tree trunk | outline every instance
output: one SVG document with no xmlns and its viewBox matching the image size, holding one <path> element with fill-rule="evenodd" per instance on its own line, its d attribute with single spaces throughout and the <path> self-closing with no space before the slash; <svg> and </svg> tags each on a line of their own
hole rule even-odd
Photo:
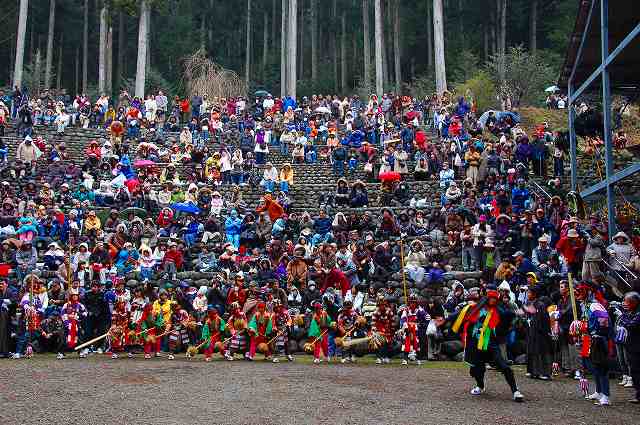
<svg viewBox="0 0 640 425">
<path fill-rule="evenodd" d="M 506 20 L 507 0 L 497 0 L 498 11 L 497 15 L 498 27 L 498 32 L 499 36 L 498 43 L 498 52 L 501 57 L 499 65 L 499 79 L 502 81 L 505 77 L 505 68 L 504 57 L 506 53 Z"/>
<path fill-rule="evenodd" d="M 287 44 L 288 62 L 289 67 L 287 76 L 288 82 L 287 86 L 288 88 L 288 93 L 292 98 L 296 99 L 297 79 L 297 27 L 298 11 L 297 0 L 288 0 L 289 8 L 289 15 L 288 19 L 289 23 L 288 40 Z"/>
<path fill-rule="evenodd" d="M 484 22 L 482 29 L 483 27 L 483 59 L 485 62 L 488 61 L 489 57 L 489 33 L 486 22 L 485 24 Z"/>
<path fill-rule="evenodd" d="M 433 22 L 432 15 L 432 8 L 429 3 L 429 0 L 427 0 L 427 8 L 426 6 L 427 12 L 426 24 L 427 44 L 427 69 L 432 71 L 434 62 L 433 41 L 433 26 L 431 23 Z"/>
<path fill-rule="evenodd" d="M 117 86 L 120 88 L 123 77 L 126 77 L 126 71 L 124 66 L 125 52 L 125 15 L 121 9 L 118 14 L 118 46 L 117 69 L 117 76 L 116 74 Z"/>
<path fill-rule="evenodd" d="M 300 0 L 299 11 L 299 24 L 297 25 L 298 31 L 298 40 L 299 46 L 297 50 L 298 62 L 299 69 L 298 74 L 298 78 L 304 79 L 304 55 L 305 51 L 304 46 L 304 38 L 306 26 L 305 24 L 304 5 L 304 0 Z"/>
<path fill-rule="evenodd" d="M 311 68 L 312 82 L 315 86 L 318 78 L 318 20 L 317 0 L 311 0 L 310 8 L 311 6 Z"/>
<path fill-rule="evenodd" d="M 37 96 L 40 94 L 42 73 L 41 53 L 39 47 L 35 54 L 33 74 L 33 78 L 31 90 L 31 94 Z"/>
<path fill-rule="evenodd" d="M 57 64 L 56 81 L 56 90 L 59 92 L 62 86 L 62 67 L 63 53 L 64 37 L 64 33 L 61 33 L 60 36 L 59 45 L 58 60 Z"/>
<path fill-rule="evenodd" d="M 82 92 L 85 93 L 87 92 L 88 81 L 88 18 L 89 4 L 88 0 L 84 0 L 83 19 L 83 52 L 82 75 Z"/>
<path fill-rule="evenodd" d="M 135 95 L 141 99 L 144 99 L 145 92 L 146 74 L 147 55 L 148 45 L 148 37 L 149 31 L 148 29 L 150 10 L 149 0 L 141 0 L 140 9 L 138 42 L 136 74 Z"/>
<path fill-rule="evenodd" d="M 29 42 L 27 50 L 29 55 L 29 63 L 32 68 L 33 68 L 35 55 L 34 55 L 36 48 L 35 49 L 34 34 L 34 25 L 30 25 L 30 33 Z"/>
<path fill-rule="evenodd" d="M 99 15 L 100 20 L 99 29 L 98 67 L 98 91 L 100 95 L 105 94 L 106 84 L 106 56 L 107 34 L 108 7 L 107 2 L 104 1 Z"/>
<path fill-rule="evenodd" d="M 530 33 L 530 49 L 532 53 L 535 53 L 537 49 L 537 30 L 538 0 L 530 0 L 530 21 L 529 25 Z"/>
<path fill-rule="evenodd" d="M 498 15 L 500 18 L 500 52 L 505 55 L 506 51 L 506 20 L 507 4 L 508 0 L 501 0 L 500 5 L 501 9 L 500 10 L 500 14 Z"/>
<path fill-rule="evenodd" d="M 376 95 L 381 99 L 383 94 L 384 88 L 383 63 L 383 58 L 382 54 L 384 46 L 383 43 L 382 34 L 383 30 L 382 25 L 383 24 L 382 17 L 381 0 L 374 0 L 375 18 L 375 59 L 376 81 Z"/>
<path fill-rule="evenodd" d="M 14 81 L 14 72 L 16 55 L 15 53 L 16 45 L 15 38 L 15 34 L 12 34 L 10 37 L 11 50 L 10 55 L 9 69 L 8 70 L 10 77 L 10 87 L 13 87 Z M 17 21 L 16 24 L 17 26 Z"/>
<path fill-rule="evenodd" d="M 364 73 L 363 78 L 364 86 L 368 94 L 370 92 L 371 82 L 371 56 L 370 33 L 370 17 L 369 6 L 370 0 L 363 0 L 362 12 L 363 26 L 363 42 L 364 64 Z"/>
<path fill-rule="evenodd" d="M 152 52 L 151 45 L 152 45 L 151 32 L 152 22 L 151 7 L 149 3 L 149 12 L 147 22 L 147 34 L 146 41 L 147 47 L 146 52 L 145 69 L 147 70 L 151 68 L 151 50 Z M 146 80 L 145 83 L 146 85 Z"/>
<path fill-rule="evenodd" d="M 56 4 L 55 0 L 50 0 L 49 25 L 48 31 L 47 46 L 46 57 L 45 70 L 44 87 L 47 89 L 51 88 L 52 80 L 52 72 L 53 50 L 53 45 L 55 22 L 55 18 Z"/>
<path fill-rule="evenodd" d="M 497 23 L 498 22 L 494 14 L 490 12 L 489 20 L 490 30 L 489 34 L 490 38 L 490 54 L 492 55 L 497 54 L 498 50 L 498 46 L 497 39 L 498 38 Z"/>
<path fill-rule="evenodd" d="M 264 16 L 263 37 L 262 67 L 262 72 L 263 80 L 265 79 L 267 66 L 267 62 L 269 46 L 269 41 L 268 37 L 269 29 L 268 13 L 265 8 Z"/>
<path fill-rule="evenodd" d="M 212 47 L 213 45 L 213 30 L 214 26 L 213 19 L 209 20 L 208 32 L 208 36 L 207 40 L 208 46 Z M 210 0 L 209 5 L 209 11 L 208 16 L 212 16 L 211 17 L 215 16 L 214 9 L 215 5 L 214 4 L 214 0 Z"/>
<path fill-rule="evenodd" d="M 381 0 L 381 27 L 382 31 L 381 35 L 382 47 L 382 62 L 383 66 L 382 70 L 383 80 L 383 89 L 388 86 L 389 80 L 389 71 L 388 60 L 389 56 L 388 51 L 387 36 L 386 38 L 388 15 L 387 16 L 388 8 L 385 2 L 387 0 Z"/>
<path fill-rule="evenodd" d="M 200 49 L 204 51 L 206 51 L 206 46 L 205 42 L 206 36 L 206 20 L 207 14 L 202 14 L 201 18 L 200 31 Z"/>
<path fill-rule="evenodd" d="M 273 0 L 272 9 L 271 31 L 272 37 L 272 50 L 276 51 L 275 50 L 276 48 L 276 44 L 277 36 L 276 38 L 277 30 L 277 0 Z"/>
<path fill-rule="evenodd" d="M 75 95 L 79 94 L 80 82 L 80 48 L 78 47 L 76 48 L 75 69 Z"/>
<path fill-rule="evenodd" d="M 331 39 L 331 44 L 330 49 L 332 53 L 333 66 L 333 70 L 334 92 L 338 93 L 339 89 L 338 64 L 338 53 L 337 32 L 336 30 L 338 22 L 337 19 L 337 0 L 333 0 L 332 13 L 331 22 L 333 23 L 328 27 L 330 28 L 329 32 Z"/>
<path fill-rule="evenodd" d="M 281 98 L 287 97 L 288 90 L 287 83 L 288 85 L 287 75 L 288 71 L 287 60 L 287 47 L 288 25 L 288 0 L 281 0 L 281 36 L 280 59 L 280 78 Z"/>
<path fill-rule="evenodd" d="M 354 80 L 355 78 L 356 70 L 360 68 L 359 58 L 357 54 L 358 50 L 358 40 L 356 36 L 356 33 L 352 33 L 351 40 L 352 43 L 351 48 L 351 54 L 347 55 L 347 65 L 348 73 L 347 77 L 348 81 L 348 85 L 351 87 L 355 87 L 356 83 Z"/>
<path fill-rule="evenodd" d="M 28 10 L 28 0 L 20 0 L 20 9 L 17 32 L 16 53 L 16 57 L 14 67 L 14 86 L 22 87 L 23 63 L 24 60 L 25 46 L 26 29 Z"/>
<path fill-rule="evenodd" d="M 346 17 L 346 12 L 344 7 L 341 14 L 341 45 L 340 49 L 341 57 L 341 88 L 343 93 L 346 93 L 347 89 L 347 50 Z"/>
<path fill-rule="evenodd" d="M 444 47 L 443 8 L 443 4 L 442 0 L 433 0 L 433 14 L 434 36 L 435 65 L 436 83 L 436 89 L 438 94 L 440 95 L 447 90 L 446 71 L 445 62 Z"/>
<path fill-rule="evenodd" d="M 109 26 L 107 34 L 107 40 L 105 53 L 106 59 L 105 58 L 106 68 L 106 80 L 105 89 L 108 95 L 111 96 L 113 92 L 113 30 L 112 26 Z"/>
<path fill-rule="evenodd" d="M 395 84 L 396 94 L 401 94 L 401 84 L 402 80 L 401 69 L 401 59 L 400 36 L 400 0 L 394 0 L 394 14 L 393 18 L 394 26 L 394 64 Z"/>
<path fill-rule="evenodd" d="M 248 83 L 250 79 L 251 57 L 251 10 L 252 2 L 251 0 L 247 0 L 247 9 L 246 32 L 246 44 L 245 67 L 245 81 Z"/>
<path fill-rule="evenodd" d="M 410 71 L 410 79 L 411 81 L 414 80 L 415 76 L 415 56 L 411 56 Z"/>
</svg>

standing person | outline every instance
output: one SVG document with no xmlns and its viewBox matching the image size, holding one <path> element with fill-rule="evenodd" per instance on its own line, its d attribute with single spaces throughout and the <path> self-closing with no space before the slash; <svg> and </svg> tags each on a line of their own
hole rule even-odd
<svg viewBox="0 0 640 425">
<path fill-rule="evenodd" d="M 171 311 L 168 331 L 169 329 L 168 345 L 170 353 L 168 356 L 168 360 L 173 360 L 178 351 L 187 347 L 190 341 L 189 334 L 189 330 L 188 326 L 190 317 L 186 310 L 184 310 L 178 302 L 171 304 Z"/>
<path fill-rule="evenodd" d="M 584 397 L 588 400 L 593 400 L 596 405 L 610 405 L 610 400 L 608 353 L 609 337 L 612 331 L 610 319 L 606 307 L 606 302 L 599 291 L 588 282 L 584 281 L 577 285 L 575 294 L 576 300 L 581 303 L 582 317 L 571 325 L 573 334 L 581 337 L 582 345 L 581 356 L 584 368 L 591 372 L 595 382 L 595 392 Z"/>
<path fill-rule="evenodd" d="M 204 341 L 204 347 L 205 361 L 209 362 L 214 351 L 217 348 L 220 354 L 224 354 L 224 358 L 228 360 L 232 358 L 228 350 L 226 350 L 222 342 L 222 336 L 226 330 L 226 323 L 222 317 L 221 318 L 216 307 L 209 305 L 207 312 L 207 316 L 203 324 L 202 331 L 202 338 Z"/>
<path fill-rule="evenodd" d="M 576 276 L 579 274 L 583 254 L 586 246 L 575 229 L 568 229 L 566 236 L 561 237 L 556 245 L 557 252 L 562 255 L 566 264 L 570 271 Z"/>
<path fill-rule="evenodd" d="M 402 365 L 407 365 L 409 360 L 413 361 L 417 359 L 417 365 L 422 365 L 422 359 L 418 359 L 418 351 L 420 347 L 420 338 L 426 338 L 426 328 L 429 318 L 423 308 L 418 305 L 417 295 L 411 294 L 408 298 L 408 305 L 402 311 L 400 318 L 400 325 L 403 335 L 403 343 L 402 350 L 404 354 Z M 425 348 L 427 344 L 422 344 Z"/>
<path fill-rule="evenodd" d="M 256 307 L 256 311 L 248 326 L 248 332 L 250 336 L 249 354 L 245 356 L 249 360 L 254 360 L 256 351 L 258 346 L 263 343 L 267 343 L 269 336 L 272 332 L 273 324 L 271 314 L 266 309 L 266 305 L 264 301 L 258 301 Z M 271 360 L 271 354 L 270 349 L 267 344 L 267 350 L 264 352 L 265 360 Z"/>
<path fill-rule="evenodd" d="M 308 333 L 309 337 L 313 338 L 313 354 L 314 358 L 313 363 L 318 364 L 321 362 L 320 355 L 323 354 L 329 362 L 328 343 L 328 333 L 329 329 L 336 326 L 327 312 L 323 307 L 321 302 L 316 301 L 311 304 L 314 311 Z"/>
<path fill-rule="evenodd" d="M 502 356 L 498 342 L 498 334 L 508 329 L 514 316 L 513 312 L 506 309 L 499 302 L 500 296 L 497 290 L 488 290 L 485 298 L 477 304 L 468 304 L 460 310 L 456 316 L 452 329 L 455 332 L 461 332 L 465 347 L 464 356 L 467 363 L 471 364 L 470 374 L 475 380 L 477 385 L 470 391 L 472 395 L 482 395 L 485 391 L 484 375 L 486 371 L 486 364 L 490 363 L 503 374 L 512 392 L 513 400 L 517 402 L 525 401 L 523 395 L 518 389 L 513 372 Z"/>
<path fill-rule="evenodd" d="M 343 339 L 349 339 L 355 329 L 356 324 L 356 320 L 358 316 L 356 312 L 353 308 L 353 304 L 351 300 L 345 300 L 337 321 L 337 325 L 339 334 Z M 355 356 L 350 348 L 343 347 L 342 352 L 342 363 L 351 362 L 355 362 Z"/>
<path fill-rule="evenodd" d="M 225 356 L 226 360 L 233 361 L 234 359 L 233 355 L 236 353 L 240 353 L 244 356 L 249 354 L 245 352 L 247 346 L 246 341 L 246 337 L 248 324 L 246 315 L 243 311 L 239 302 L 235 301 L 229 304 L 230 315 L 227 323 L 231 336 L 231 340 Z"/>
<path fill-rule="evenodd" d="M 15 303 L 15 295 L 9 286 L 8 281 L 4 280 L 0 282 L 0 357 L 6 357 L 9 353 L 10 321 L 10 317 L 9 313 Z"/>
<path fill-rule="evenodd" d="M 128 345 L 129 341 L 130 312 L 126 308 L 127 303 L 123 300 L 117 300 L 115 306 L 114 310 L 112 313 L 112 324 L 109 330 L 109 336 L 112 354 L 112 359 L 117 359 L 119 356 L 118 352 L 123 352 Z M 133 354 L 128 351 L 128 357 L 132 358 Z"/>
<path fill-rule="evenodd" d="M 87 316 L 85 322 L 85 340 L 90 340 L 98 336 L 103 334 L 107 327 L 108 315 L 108 307 L 103 292 L 98 281 L 94 280 L 91 284 L 91 290 L 85 293 L 84 296 L 83 302 L 87 312 Z M 98 353 L 102 353 L 102 349 L 98 349 Z"/>
<path fill-rule="evenodd" d="M 273 303 L 274 314 L 273 317 L 273 332 L 276 334 L 275 339 L 275 348 L 274 352 L 273 363 L 278 363 L 279 361 L 278 355 L 285 354 L 288 361 L 293 361 L 294 357 L 290 353 L 288 344 L 289 340 L 289 335 L 292 324 L 292 319 L 284 304 L 279 299 L 275 299 Z"/>
<path fill-rule="evenodd" d="M 144 307 L 142 315 L 139 322 L 137 332 L 144 338 L 144 358 L 149 360 L 152 356 L 152 352 L 156 357 L 160 357 L 160 349 L 161 341 L 158 337 L 162 334 L 164 327 L 164 319 L 161 311 L 155 312 L 154 313 L 152 304 L 147 303 Z"/>
<path fill-rule="evenodd" d="M 632 383 L 635 391 L 635 396 L 628 402 L 636 404 L 640 403 L 640 294 L 637 292 L 630 292 L 625 295 L 624 302 L 624 307 L 625 311 L 622 315 L 619 322 L 619 326 L 624 329 L 625 336 L 625 355 L 629 366 Z"/>
<path fill-rule="evenodd" d="M 201 106 L 203 103 L 203 97 L 198 94 L 198 92 L 195 92 L 191 99 L 191 108 L 192 116 L 191 114 L 192 119 L 194 118 L 199 121 L 200 116 L 200 112 Z"/>
<path fill-rule="evenodd" d="M 475 146 L 471 145 L 465 155 L 465 161 L 467 165 L 467 178 L 471 179 L 473 186 L 476 187 L 478 180 L 479 167 L 481 158 L 480 153 L 476 151 Z"/>
<path fill-rule="evenodd" d="M 540 297 L 540 289 L 536 286 L 532 286 L 528 288 L 527 297 L 528 301 L 524 308 L 528 318 L 529 326 L 527 337 L 527 377 L 547 381 L 551 379 L 551 355 L 552 349 L 550 316 L 547 311 L 548 304 L 545 297 Z"/>
<path fill-rule="evenodd" d="M 582 272 L 582 280 L 593 281 L 601 275 L 600 267 L 602 260 L 603 251 L 605 248 L 605 243 L 597 227 L 589 225 L 585 229 L 588 234 L 587 242 L 585 251 Z"/>
<path fill-rule="evenodd" d="M 570 296 L 568 282 L 564 280 L 559 283 L 559 297 L 557 303 L 559 314 L 559 331 L 558 346 L 560 358 L 558 362 L 565 373 L 569 376 L 573 375 L 574 379 L 579 379 L 582 377 L 578 362 L 578 353 L 574 337 L 570 335 L 569 331 L 571 323 L 573 320 L 573 307 Z M 580 305 L 576 305 L 576 317 L 581 317 Z"/>
<path fill-rule="evenodd" d="M 164 95 L 163 91 L 160 90 L 155 98 L 155 99 L 158 115 L 160 115 L 164 118 L 166 114 L 168 106 L 168 100 L 166 96 Z"/>
<path fill-rule="evenodd" d="M 372 332 L 380 334 L 384 339 L 377 351 L 376 364 L 386 364 L 390 363 L 390 353 L 393 334 L 392 330 L 394 317 L 393 313 L 389 307 L 387 302 L 383 295 L 378 295 L 376 301 L 377 307 L 372 316 Z"/>
</svg>

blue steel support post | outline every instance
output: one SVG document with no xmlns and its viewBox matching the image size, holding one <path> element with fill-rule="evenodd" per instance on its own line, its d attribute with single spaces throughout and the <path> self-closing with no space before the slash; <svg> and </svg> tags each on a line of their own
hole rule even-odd
<svg viewBox="0 0 640 425">
<path fill-rule="evenodd" d="M 615 208 L 613 188 L 614 183 L 610 181 L 614 173 L 613 162 L 613 154 L 611 124 L 611 99 L 610 78 L 608 69 L 605 65 L 602 69 L 602 87 L 603 101 L 602 106 L 603 110 L 604 132 L 605 158 L 605 164 L 607 184 L 606 188 L 607 196 L 608 218 L 608 232 L 610 239 L 615 233 L 616 228 L 615 219 Z M 601 24 L 601 48 L 602 64 L 604 65 L 609 55 L 609 37 L 608 6 L 609 0 L 600 0 Z"/>
<path fill-rule="evenodd" d="M 572 96 L 573 87 L 573 83 L 571 79 L 569 79 L 568 84 L 568 90 L 569 126 L 570 150 L 571 172 L 571 188 L 573 191 L 577 191 L 577 145 L 575 129 L 574 122 L 575 124 L 575 111 Z"/>
<path fill-rule="evenodd" d="M 578 65 L 581 60 L 583 51 L 590 28 L 596 0 L 592 0 L 587 19 L 584 32 L 583 32 L 579 48 L 568 81 L 568 97 L 569 123 L 570 150 L 571 172 L 571 188 L 573 191 L 577 191 L 577 140 L 574 126 L 575 120 L 575 111 L 574 107 L 575 101 L 574 96 L 573 79 Z"/>
</svg>

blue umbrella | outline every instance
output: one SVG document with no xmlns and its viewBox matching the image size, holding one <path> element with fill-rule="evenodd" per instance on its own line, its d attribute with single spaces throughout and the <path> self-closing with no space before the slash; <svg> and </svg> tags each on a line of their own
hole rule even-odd
<svg viewBox="0 0 640 425">
<path fill-rule="evenodd" d="M 190 202 L 183 202 L 181 203 L 175 203 L 170 205 L 170 208 L 176 211 L 187 213 L 196 214 L 200 213 L 200 208 L 196 205 Z"/>
<path fill-rule="evenodd" d="M 510 111 L 501 111 L 489 110 L 480 115 L 479 121 L 484 128 L 490 112 L 493 112 L 497 120 L 499 120 L 506 116 L 510 116 L 514 123 L 520 123 L 520 117 L 517 113 Z"/>
</svg>

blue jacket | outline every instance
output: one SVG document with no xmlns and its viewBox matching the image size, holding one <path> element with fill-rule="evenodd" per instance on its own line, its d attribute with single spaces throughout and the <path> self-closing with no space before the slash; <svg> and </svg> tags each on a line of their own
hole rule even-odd
<svg viewBox="0 0 640 425">
<path fill-rule="evenodd" d="M 226 219 L 225 224 L 225 230 L 227 234 L 232 235 L 238 235 L 241 233 L 242 221 L 239 217 L 230 216 Z"/>
<path fill-rule="evenodd" d="M 295 100 L 290 96 L 288 96 L 284 99 L 282 109 L 283 107 L 283 112 L 286 112 L 290 106 L 294 112 L 297 107 L 297 104 Z"/>
<path fill-rule="evenodd" d="M 527 188 L 521 189 L 515 186 L 512 190 L 512 202 L 513 206 L 521 210 L 525 208 L 525 204 L 529 197 L 529 191 Z"/>
<path fill-rule="evenodd" d="M 317 234 L 324 235 L 330 232 L 332 228 L 332 221 L 330 218 L 326 217 L 324 218 L 318 218 L 314 220 L 314 229 Z"/>
</svg>

